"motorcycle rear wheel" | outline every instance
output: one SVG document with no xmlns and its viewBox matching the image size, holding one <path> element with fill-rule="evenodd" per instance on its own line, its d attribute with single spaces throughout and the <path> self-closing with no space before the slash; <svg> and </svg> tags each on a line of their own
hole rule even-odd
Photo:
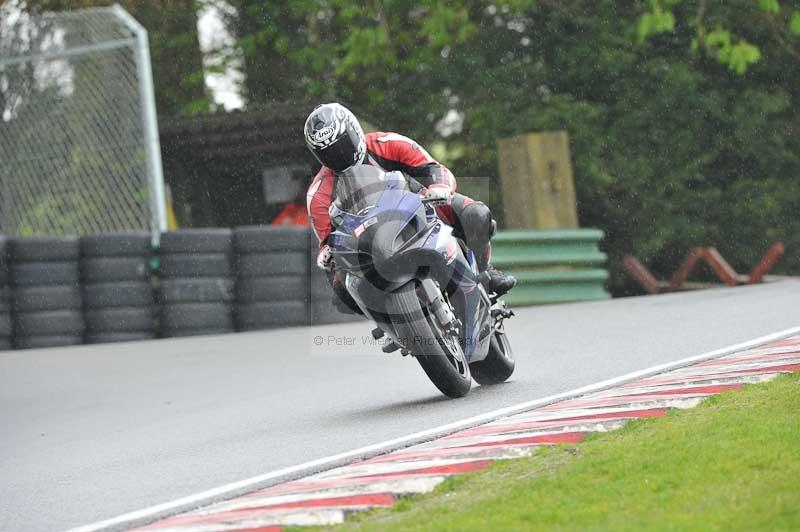
<svg viewBox="0 0 800 532">
<path fill-rule="evenodd" d="M 483 360 L 470 364 L 471 373 L 476 382 L 482 385 L 486 385 L 499 384 L 506 381 L 511 375 L 515 368 L 515 363 L 511 347 L 504 329 L 494 330 L 490 343 L 489 351 L 487 357 Z"/>
<path fill-rule="evenodd" d="M 445 395 L 452 398 L 464 397 L 469 391 L 471 386 L 471 374 L 463 351 L 457 337 L 449 336 L 438 324 L 432 314 L 423 311 L 414 283 L 409 283 L 392 293 L 387 302 L 387 309 L 401 345 L 413 354 L 433 384 Z"/>
</svg>

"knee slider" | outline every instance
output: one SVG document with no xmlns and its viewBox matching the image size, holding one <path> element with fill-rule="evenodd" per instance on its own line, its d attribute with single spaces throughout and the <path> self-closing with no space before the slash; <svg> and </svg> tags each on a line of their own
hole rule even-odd
<svg viewBox="0 0 800 532">
<path fill-rule="evenodd" d="M 491 215 L 489 208 L 483 202 L 474 202 L 465 207 L 460 220 L 468 245 L 474 248 L 485 248 L 496 231 L 496 224 Z"/>
</svg>

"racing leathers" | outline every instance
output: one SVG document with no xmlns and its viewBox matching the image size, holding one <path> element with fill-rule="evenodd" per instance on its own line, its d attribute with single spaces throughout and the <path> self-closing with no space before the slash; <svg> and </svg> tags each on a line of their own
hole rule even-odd
<svg viewBox="0 0 800 532">
<path fill-rule="evenodd" d="M 456 181 L 451 171 L 432 157 L 418 144 L 412 140 L 396 133 L 377 132 L 365 135 L 367 151 L 364 163 L 377 166 L 386 171 L 401 171 L 408 177 L 410 190 L 424 194 L 451 195 L 452 199 L 449 204 L 437 206 L 436 211 L 440 219 L 454 228 L 454 234 L 465 241 L 475 254 L 479 272 L 488 271 L 491 254 L 490 240 L 495 231 L 495 223 L 487 206 L 464 195 L 456 193 Z M 332 230 L 329 214 L 329 207 L 334 198 L 335 172 L 327 167 L 322 167 L 313 180 L 307 191 L 307 206 L 312 225 L 320 245 L 318 262 L 323 268 L 330 257 L 327 239 Z M 342 279 L 333 271 L 329 276 L 333 289 L 338 297 L 337 306 L 341 311 L 361 312 L 342 284 Z M 500 283 L 495 288 L 495 292 L 506 291 L 512 287 L 515 280 L 491 268 L 490 279 Z"/>
</svg>

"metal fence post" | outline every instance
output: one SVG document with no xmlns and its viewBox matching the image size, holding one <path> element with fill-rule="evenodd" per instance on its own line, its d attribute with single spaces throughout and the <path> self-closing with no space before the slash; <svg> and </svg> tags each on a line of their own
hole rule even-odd
<svg viewBox="0 0 800 532">
<path fill-rule="evenodd" d="M 165 198 L 165 192 L 156 109 L 149 49 L 148 35 L 146 29 L 140 24 L 118 4 L 113 4 L 113 10 L 120 19 L 134 34 L 136 38 L 136 61 L 139 78 L 144 133 L 146 138 L 145 147 L 148 163 L 152 193 L 150 197 L 151 202 L 153 241 L 157 244 L 161 233 L 167 229 L 167 220 Z"/>
</svg>

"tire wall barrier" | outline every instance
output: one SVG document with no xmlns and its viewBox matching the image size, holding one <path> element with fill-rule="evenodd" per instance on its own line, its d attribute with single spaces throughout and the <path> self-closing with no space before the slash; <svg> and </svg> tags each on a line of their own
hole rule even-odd
<svg viewBox="0 0 800 532">
<path fill-rule="evenodd" d="M 0 352 L 7 349 L 125 341 L 258 330 L 289 326 L 318 325 L 360 320 L 360 316 L 340 313 L 332 303 L 333 293 L 323 272 L 316 268 L 317 239 L 308 228 L 250 226 L 231 229 L 191 229 L 162 234 L 159 250 L 153 250 L 149 233 L 114 233 L 76 237 L 0 238 Z M 493 264 L 517 276 L 520 284 L 503 299 L 515 306 L 609 298 L 603 286 L 608 276 L 605 269 L 606 255 L 599 250 L 602 231 L 587 229 L 557 231 L 501 231 L 493 240 Z"/>
<path fill-rule="evenodd" d="M 156 336 L 156 308 L 153 290 L 151 237 L 147 232 L 132 233 L 111 233 L 87 236 L 81 239 L 81 271 L 84 312 L 86 324 L 85 342 L 89 344 L 150 339 Z"/>
<path fill-rule="evenodd" d="M 15 348 L 28 348 L 51 347 L 82 344 L 85 326 L 79 272 L 80 243 L 78 237 L 34 237 L 30 238 L 12 238 L 8 240 L 7 249 L 10 264 L 12 321 L 13 325 L 13 343 Z"/>
<path fill-rule="evenodd" d="M 7 242 L 6 238 L 0 235 L 0 351 L 8 350 L 12 348 L 12 331 L 11 308 L 11 291 L 8 285 L 8 275 Z"/>
<path fill-rule="evenodd" d="M 236 294 L 236 324 L 238 330 L 245 331 L 297 325 L 309 325 L 308 286 L 310 266 L 308 255 L 310 232 L 304 228 L 257 226 L 235 228 L 234 241 L 237 271 Z"/>
<path fill-rule="evenodd" d="M 610 297 L 604 286 L 609 274 L 604 266 L 607 259 L 606 254 L 600 251 L 599 246 L 604 232 L 594 229 L 576 229 L 551 231 L 501 231 L 492 239 L 492 262 L 496 267 L 514 275 L 518 281 L 517 286 L 503 298 L 509 305 L 518 306 L 606 299 Z"/>
<path fill-rule="evenodd" d="M 233 233 L 230 229 L 194 229 L 165 233 L 161 237 L 158 272 L 159 280 L 160 334 L 165 337 L 177 337 L 228 333 L 234 331 L 233 305 L 234 272 L 232 263 Z"/>
<path fill-rule="evenodd" d="M 309 304 L 311 325 L 318 325 L 356 321 L 362 319 L 359 315 L 341 313 L 333 304 L 333 294 L 332 289 L 325 273 L 316 266 L 316 256 L 318 249 L 316 238 L 312 235 L 312 240 L 311 253 L 309 259 L 313 267 L 311 269 L 309 287 Z"/>
</svg>

